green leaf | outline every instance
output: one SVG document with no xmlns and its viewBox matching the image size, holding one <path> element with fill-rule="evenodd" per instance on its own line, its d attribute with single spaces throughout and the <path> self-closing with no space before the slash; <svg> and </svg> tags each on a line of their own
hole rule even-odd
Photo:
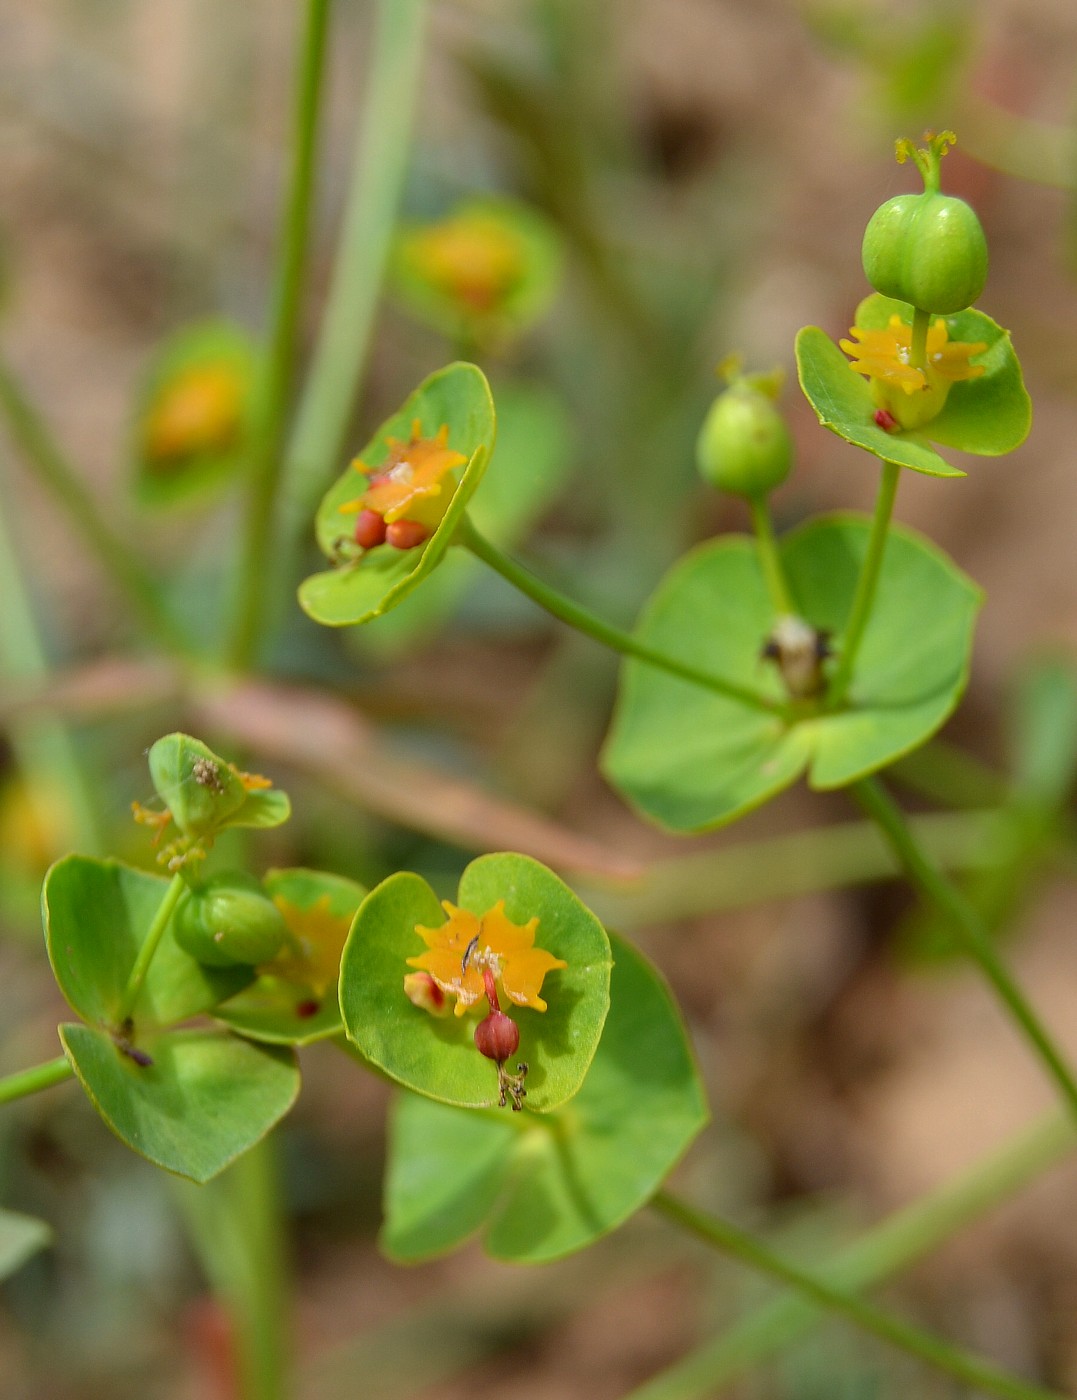
<svg viewBox="0 0 1077 1400">
<path fill-rule="evenodd" d="M 1014 787 L 1022 800 L 1057 808 L 1067 800 L 1077 768 L 1077 679 L 1070 656 L 1042 656 L 1029 664 L 1018 679 L 1011 717 Z"/>
<path fill-rule="evenodd" d="M 299 1091 L 299 1074 L 293 1052 L 282 1047 L 258 1045 L 223 1031 L 190 1030 L 159 1033 L 140 1040 L 139 1050 L 152 1058 L 152 1064 L 139 1064 L 106 1032 L 82 1025 L 70 1024 L 59 1027 L 61 1042 L 78 1079 L 100 1116 L 123 1142 L 156 1165 L 197 1182 L 208 1181 L 259 1140 L 289 1111 Z"/>
<path fill-rule="evenodd" d="M 323 872 L 298 868 L 268 871 L 263 884 L 267 893 L 277 901 L 291 932 L 301 945 L 301 955 L 286 952 L 260 974 L 251 986 L 214 1011 L 215 1017 L 248 1038 L 271 1043 L 304 1045 L 337 1034 L 342 1028 L 336 987 L 340 953 L 345 936 L 367 891 L 355 881 Z M 339 941 L 333 924 L 340 924 Z"/>
<path fill-rule="evenodd" d="M 58 984 L 72 1009 L 88 1023 L 114 1028 L 121 999 L 140 947 L 168 888 L 169 880 L 115 862 L 70 855 L 52 866 L 46 875 L 42 893 L 42 911 L 48 955 Z M 223 969 L 204 967 L 179 948 L 169 927 L 155 953 L 131 1015 L 139 1028 L 171 1025 L 207 1011 L 251 981 L 252 969 L 240 967 Z"/>
<path fill-rule="evenodd" d="M 796 354 L 801 386 L 824 428 L 883 459 L 932 476 L 961 476 L 966 474 L 947 464 L 930 445 L 932 441 L 977 455 L 1002 455 L 1023 443 L 1031 425 L 1031 405 L 1008 333 L 981 312 L 970 309 L 944 318 L 951 341 L 984 342 L 988 348 L 970 361 L 985 368 L 982 376 L 953 384 L 940 414 L 917 431 L 885 431 L 874 423 L 875 406 L 867 378 L 853 370 L 841 349 L 818 327 L 805 327 L 797 335 Z M 854 324 L 867 329 L 885 329 L 893 314 L 911 322 L 911 307 L 875 293 L 858 306 Z"/>
<path fill-rule="evenodd" d="M 806 768 L 814 788 L 841 787 L 882 767 L 927 740 L 953 711 L 966 685 L 975 617 L 982 599 L 977 587 L 932 545 L 908 530 L 893 528 L 887 542 L 874 610 L 861 644 L 846 709 L 791 719 L 749 708 L 638 661 L 624 663 L 619 700 L 603 756 L 604 773 L 641 813 L 674 830 L 701 830 L 727 824 L 791 784 Z M 779 682 L 759 658 L 775 619 L 754 543 L 746 538 L 726 538 L 699 547 L 680 561 L 657 588 L 635 633 L 647 645 L 779 700 Z M 814 626 L 842 638 L 871 529 L 868 521 L 850 515 L 814 520 L 785 538 L 780 548 L 797 611 Z"/>
<path fill-rule="evenodd" d="M 213 320 L 182 327 L 157 348 L 138 393 L 131 436 L 134 493 L 141 504 L 158 507 L 204 500 L 237 476 L 245 465 L 252 421 L 260 350 L 250 335 L 241 327 L 229 321 Z"/>
<path fill-rule="evenodd" d="M 414 315 L 455 341 L 501 337 L 526 330 L 546 312 L 559 283 L 563 259 L 563 243 L 555 227 L 536 210 L 515 200 L 482 196 L 459 204 L 441 223 L 405 227 L 397 241 L 390 269 L 391 289 Z M 497 262 L 507 258 L 510 266 L 489 284 L 490 296 L 467 297 L 452 287 L 452 277 L 438 276 L 438 262 L 432 262 L 425 250 L 439 235 L 455 240 L 465 236 L 478 244 L 467 262 L 459 253 L 451 261 L 473 274 L 484 267 L 483 244 L 488 237 L 494 241 Z"/>
<path fill-rule="evenodd" d="M 560 491 L 568 473 L 571 441 L 569 419 L 562 400 L 542 384 L 515 382 L 497 386 L 497 457 L 468 511 L 481 534 L 506 551 L 513 549 Z M 435 576 L 372 626 L 351 634 L 360 652 L 385 661 L 426 638 L 447 619 L 475 580 L 484 576 L 483 566 L 464 549 L 453 549 L 445 556 Z"/>
<path fill-rule="evenodd" d="M 513 1117 L 456 1109 L 410 1095 L 399 1098 L 392 1119 L 382 1246 L 391 1257 L 410 1262 L 447 1251 L 482 1229 L 488 1254 L 518 1262 L 545 1262 L 582 1248 L 620 1225 L 651 1198 L 708 1119 L 705 1096 L 676 1006 L 661 976 L 636 949 L 614 935 L 610 1009 L 598 1050 L 582 1087 L 569 1106 L 540 1117 L 527 1112 Z"/>
<path fill-rule="evenodd" d="M 482 999 L 471 1015 L 436 1017 L 409 1002 L 402 988 L 408 959 L 425 951 L 415 926 L 441 927 L 447 918 L 433 891 L 419 876 L 400 872 L 376 887 L 361 905 L 346 945 L 341 965 L 340 1002 L 346 1032 L 366 1058 L 406 1087 L 447 1103 L 471 1107 L 489 1107 L 497 1101 L 497 1074 L 494 1064 L 479 1053 L 472 1040 L 476 1022 L 488 1007 Z M 527 1104 L 537 1112 L 548 1112 L 576 1094 L 595 1051 L 609 1004 L 610 949 L 606 933 L 596 918 L 554 874 L 533 859 L 513 854 L 486 855 L 469 865 L 462 876 L 457 904 L 481 916 L 503 898 L 508 919 L 521 925 L 537 915 L 536 945 L 567 962 L 568 967 L 550 972 L 542 989 L 548 1011 L 512 1005 L 510 1011 L 520 1030 L 519 1060 L 528 1062 Z"/>
<path fill-rule="evenodd" d="M 387 544 L 365 552 L 361 557 L 305 579 L 299 590 L 299 603 L 313 620 L 332 627 L 363 623 L 388 611 L 412 591 L 440 562 L 494 451 L 495 411 L 488 383 L 477 366 L 456 362 L 428 377 L 395 415 L 384 423 L 358 456 L 368 466 L 375 467 L 386 459 L 388 437 L 408 440 L 415 419 L 423 436 L 433 438 L 444 425 L 448 428 L 448 447 L 467 455 L 467 463 L 452 474 L 458 480 L 448 510 L 432 536 L 422 546 L 400 551 Z M 325 496 L 316 516 L 317 542 L 328 558 L 335 559 L 340 539 L 352 539 L 356 517 L 339 509 L 364 493 L 364 478 L 350 466 Z"/>
<path fill-rule="evenodd" d="M 5 1279 L 15 1272 L 34 1255 L 52 1242 L 53 1232 L 47 1222 L 19 1213 L 0 1209 L 0 1280 Z"/>
<path fill-rule="evenodd" d="M 194 840 L 212 836 L 226 827 L 270 828 L 281 824 L 290 817 L 290 803 L 286 793 L 270 788 L 247 788 L 238 770 L 201 741 L 183 733 L 177 732 L 162 737 L 151 746 L 148 757 L 150 772 L 156 793 L 169 809 L 177 829 L 184 837 Z"/>
</svg>

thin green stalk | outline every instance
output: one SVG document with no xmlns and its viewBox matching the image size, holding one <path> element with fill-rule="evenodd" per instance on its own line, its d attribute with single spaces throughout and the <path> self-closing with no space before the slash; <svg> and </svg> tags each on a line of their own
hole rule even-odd
<svg viewBox="0 0 1077 1400">
<path fill-rule="evenodd" d="M 55 1059 L 22 1071 L 0 1078 L 0 1104 L 8 1103 L 59 1084 L 72 1077 L 73 1071 L 67 1059 L 62 1055 Z"/>
<path fill-rule="evenodd" d="M 848 1291 L 867 1289 L 894 1276 L 990 1212 L 1071 1154 L 1077 1141 L 1069 1114 L 1055 1111 L 952 1182 L 898 1210 L 835 1255 L 819 1272 L 829 1283 Z M 785 1296 L 759 1307 L 630 1395 L 626 1400 L 711 1400 L 736 1379 L 809 1333 L 825 1316 L 818 1306 L 799 1296 Z"/>
<path fill-rule="evenodd" d="M 796 611 L 791 598 L 781 561 L 768 501 L 765 496 L 749 497 L 749 505 L 757 541 L 759 556 L 776 616 L 794 616 Z"/>
<path fill-rule="evenodd" d="M 931 313 L 914 307 L 909 364 L 915 368 L 924 369 L 927 364 L 927 338 L 931 317 Z"/>
<path fill-rule="evenodd" d="M 706 1244 L 787 1285 L 812 1302 L 849 1319 L 856 1325 L 957 1379 L 989 1393 L 1014 1400 L 1062 1400 L 1060 1393 L 1022 1380 L 957 1347 L 878 1308 L 853 1293 L 847 1292 L 828 1281 L 807 1273 L 784 1260 L 755 1238 L 724 1220 L 708 1215 L 664 1192 L 657 1193 L 651 1204 L 663 1215 Z"/>
<path fill-rule="evenodd" d="M 407 164 L 427 13 L 426 0 L 378 0 L 369 82 L 358 123 L 349 192 L 318 339 L 287 450 L 281 492 L 281 536 L 286 560 L 290 560 L 341 454 L 368 360 L 376 308 L 392 241 Z M 290 581 L 292 569 L 282 569 Z"/>
<path fill-rule="evenodd" d="M 41 414 L 26 395 L 10 367 L 0 360 L 0 406 L 9 434 L 34 472 L 62 509 L 75 533 L 79 534 L 139 616 L 141 622 L 156 642 L 184 655 L 191 652 L 191 642 L 167 612 L 153 577 L 122 536 L 107 522 L 99 502 L 73 468 Z"/>
<path fill-rule="evenodd" d="M 457 532 L 456 540 L 526 596 L 554 617 L 615 651 L 634 657 L 676 676 L 755 709 L 780 714 L 778 707 L 752 691 L 651 648 L 631 635 L 601 620 L 584 607 L 550 587 L 512 560 L 479 534 L 466 517 Z"/>
<path fill-rule="evenodd" d="M 884 462 L 867 551 L 860 572 L 849 620 L 842 637 L 839 663 L 831 680 L 828 697 L 830 705 L 835 707 L 844 701 L 852 677 L 858 651 L 872 611 L 902 467 L 893 463 Z"/>
<path fill-rule="evenodd" d="M 250 485 L 236 612 L 229 659 L 238 670 L 248 667 L 256 654 L 270 591 L 266 582 L 272 575 L 272 531 L 296 354 L 302 289 L 310 236 L 311 212 L 330 0 L 307 0 L 305 23 L 298 61 L 298 77 L 292 118 L 290 164 L 286 196 L 281 212 L 267 359 L 257 402 L 259 415 L 251 435 Z"/>
<path fill-rule="evenodd" d="M 912 884 L 941 912 L 967 952 L 979 964 L 999 998 L 1077 1118 L 1077 1085 L 1073 1073 L 1035 1012 L 1002 963 L 979 912 L 943 874 L 920 846 L 899 807 L 875 778 L 865 778 L 851 786 L 850 791 L 887 838 Z"/>
<path fill-rule="evenodd" d="M 145 939 L 140 948 L 116 1012 L 117 1023 L 122 1024 L 130 1017 L 150 965 L 178 902 L 187 888 L 187 884 L 182 874 L 176 873 L 173 878 L 158 908 Z"/>
<path fill-rule="evenodd" d="M 65 803 L 63 828 L 85 854 L 94 854 L 102 849 L 97 813 L 90 782 L 84 771 L 72 734 L 61 718 L 42 712 L 8 723 L 8 735 L 34 811 L 43 832 L 49 833 L 54 824 L 53 806 L 61 795 Z M 4 621 L 0 633 L 0 673 L 11 679 L 46 680 L 49 667 L 19 557 L 4 516 L 5 496 L 0 496 L 0 596 L 4 601 Z"/>
</svg>

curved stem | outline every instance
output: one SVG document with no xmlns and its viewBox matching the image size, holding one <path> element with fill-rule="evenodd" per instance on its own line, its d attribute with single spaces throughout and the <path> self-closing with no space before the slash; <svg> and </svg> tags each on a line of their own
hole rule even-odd
<svg viewBox="0 0 1077 1400">
<path fill-rule="evenodd" d="M 288 446 L 283 472 L 281 500 L 281 534 L 286 561 L 290 559 L 340 455 L 366 367 L 379 294 L 391 244 L 406 169 L 427 12 L 426 0 L 378 0 L 369 85 L 359 118 L 350 187 L 318 339 Z"/>
<path fill-rule="evenodd" d="M 67 516 L 69 524 L 80 535 L 122 593 L 127 597 L 153 640 L 180 654 L 191 655 L 191 641 L 173 620 L 161 600 L 155 580 L 121 534 L 108 523 L 95 496 L 81 480 L 44 419 L 24 391 L 10 367 L 0 360 L 0 407 L 12 439 L 20 449 L 26 461 Z"/>
<path fill-rule="evenodd" d="M 840 659 L 830 684 L 828 696 L 829 706 L 836 707 L 844 701 L 852 677 L 859 648 L 871 616 L 902 467 L 884 461 L 867 550 L 861 569 L 849 619 L 842 638 Z"/>
<path fill-rule="evenodd" d="M 850 791 L 886 837 L 913 885 L 942 913 L 968 954 L 978 963 L 1004 1005 L 1077 1119 L 1077 1080 L 1036 1013 L 1001 962 L 980 915 L 923 851 L 902 813 L 881 784 L 871 777 L 853 784 Z"/>
<path fill-rule="evenodd" d="M 178 872 L 173 878 L 164 896 L 138 953 L 127 983 L 116 1010 L 116 1021 L 122 1025 L 130 1016 L 145 979 L 146 974 L 179 900 L 187 888 L 186 880 Z"/>
<path fill-rule="evenodd" d="M 632 635 L 601 620 L 584 607 L 550 587 L 512 560 L 479 534 L 467 517 L 458 528 L 455 540 L 552 616 L 617 652 L 634 657 L 676 676 L 758 710 L 779 714 L 780 709 L 758 694 L 647 646 Z"/>
<path fill-rule="evenodd" d="M 72 1077 L 74 1072 L 65 1056 L 60 1056 L 52 1060 L 25 1070 L 0 1078 L 0 1104 L 7 1103 L 59 1084 Z"/>
<path fill-rule="evenodd" d="M 791 1287 L 811 1301 L 845 1317 L 867 1331 L 964 1382 L 989 1393 L 1015 1400 L 1061 1400 L 1060 1393 L 1020 1380 L 973 1355 L 878 1308 L 863 1299 L 790 1264 L 754 1238 L 728 1222 L 702 1212 L 663 1191 L 658 1193 L 651 1204 L 662 1214 L 706 1244 Z"/>
<path fill-rule="evenodd" d="M 789 590 L 781 560 L 768 501 L 765 496 L 749 497 L 748 502 L 757 539 L 758 552 L 776 616 L 794 616 L 796 612 Z"/>
<path fill-rule="evenodd" d="M 250 467 L 251 479 L 234 627 L 230 645 L 230 661 L 238 670 L 248 667 L 256 652 L 269 592 L 272 528 L 296 349 L 303 277 L 307 259 L 316 149 L 330 0 L 308 0 L 292 123 L 290 168 L 287 194 L 281 215 L 268 352 L 257 401 L 258 417 L 253 429 Z"/>
</svg>

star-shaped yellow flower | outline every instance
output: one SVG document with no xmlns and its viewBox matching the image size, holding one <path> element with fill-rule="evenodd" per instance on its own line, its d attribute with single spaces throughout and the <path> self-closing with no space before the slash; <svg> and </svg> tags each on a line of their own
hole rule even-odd
<svg viewBox="0 0 1077 1400">
<path fill-rule="evenodd" d="M 284 918 L 292 939 L 271 962 L 262 968 L 262 972 L 309 989 L 320 999 L 337 979 L 342 951 L 352 922 L 352 914 L 338 915 L 332 912 L 330 894 L 324 893 L 309 908 L 302 908 L 279 895 L 274 896 L 274 902 Z"/>
<path fill-rule="evenodd" d="M 985 367 L 971 365 L 970 358 L 985 351 L 987 343 L 949 342 L 946 321 L 939 317 L 929 328 L 926 340 L 926 366 L 922 369 L 911 365 L 912 328 L 896 314 L 891 316 L 886 330 L 852 327 L 849 332 L 859 344 L 844 339 L 839 342 L 841 348 L 852 360 L 851 366 L 856 372 L 901 388 L 908 396 L 933 386 L 933 377 L 949 383 L 981 376 Z"/>
<path fill-rule="evenodd" d="M 448 448 L 448 426 L 443 424 L 434 438 L 424 438 L 417 418 L 412 424 L 411 437 L 407 442 L 391 437 L 387 439 L 390 451 L 386 461 L 377 467 L 371 467 L 358 459 L 351 465 L 369 478 L 370 484 L 362 496 L 341 506 L 341 513 L 357 513 L 364 510 L 373 511 L 390 524 L 405 517 L 429 526 L 439 524 L 453 493 L 444 491 L 446 474 L 468 461 L 466 455 Z"/>
<path fill-rule="evenodd" d="M 456 997 L 455 1013 L 460 1016 L 485 995 L 483 969 L 490 969 L 511 1002 L 545 1012 L 548 1003 L 539 996 L 546 973 L 567 966 L 566 962 L 533 945 L 539 921 L 535 916 L 522 926 L 514 924 L 504 913 L 504 900 L 499 901 L 481 917 L 444 901 L 442 905 L 450 919 L 436 930 L 416 925 L 415 932 L 427 943 L 428 952 L 406 960 L 408 965 L 428 972 L 442 991 Z"/>
</svg>

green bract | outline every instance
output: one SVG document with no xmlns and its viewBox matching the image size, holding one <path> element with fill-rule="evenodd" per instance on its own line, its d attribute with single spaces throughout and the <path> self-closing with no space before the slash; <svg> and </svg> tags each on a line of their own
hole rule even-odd
<svg viewBox="0 0 1077 1400">
<path fill-rule="evenodd" d="M 269 828 L 279 825 L 289 818 L 290 802 L 283 792 L 271 788 L 246 786 L 243 775 L 199 740 L 182 733 L 172 733 L 152 744 L 148 757 L 151 776 L 156 792 L 168 808 L 176 827 L 183 836 L 198 840 L 227 827 Z"/>
<path fill-rule="evenodd" d="M 340 1033 L 341 1023 L 336 985 L 341 951 L 355 914 L 367 891 L 351 879 L 318 871 L 298 868 L 268 871 L 264 881 L 265 892 L 278 903 L 291 939 L 275 960 L 262 968 L 256 982 L 213 1012 L 215 1017 L 246 1037 L 271 1043 L 305 1044 Z"/>
<path fill-rule="evenodd" d="M 0 1281 L 11 1275 L 34 1255 L 51 1243 L 52 1231 L 49 1225 L 43 1221 L 20 1213 L 0 1209 Z"/>
<path fill-rule="evenodd" d="M 111 862 L 72 856 L 57 863 L 48 873 L 42 894 L 48 954 L 58 983 L 73 1010 L 88 1024 L 60 1026 L 62 1044 L 73 1069 L 102 1118 L 128 1145 L 157 1164 L 195 1180 L 207 1180 L 253 1144 L 288 1110 L 299 1089 L 298 1071 L 291 1055 L 251 1045 L 226 1032 L 169 1029 L 205 1012 L 251 980 L 250 968 L 210 969 L 182 952 L 167 929 L 148 968 L 129 1020 L 117 1026 L 119 1009 L 136 957 L 168 887 L 167 880 Z"/>
<path fill-rule="evenodd" d="M 626 941 L 611 935 L 614 958 L 610 1009 L 598 1048 L 583 1085 L 568 1107 L 541 1117 L 527 1113 L 515 1118 L 448 1107 L 410 1094 L 399 1098 L 392 1122 L 381 1245 L 391 1257 L 410 1262 L 446 1252 L 481 1230 L 486 1251 L 499 1259 L 541 1263 L 580 1249 L 620 1225 L 652 1196 L 708 1119 L 706 1100 L 685 1032 L 669 990 L 653 966 Z"/>
<path fill-rule="evenodd" d="M 260 351 L 246 330 L 230 322 L 214 320 L 183 327 L 158 347 L 138 395 L 132 437 L 135 494 L 142 503 L 156 506 L 205 496 L 237 475 L 246 462 Z"/>
<path fill-rule="evenodd" d="M 323 499 L 315 519 L 318 544 L 329 559 L 343 560 L 332 569 L 307 578 L 299 588 L 299 603 L 313 620 L 329 626 L 345 626 L 369 621 L 399 603 L 440 562 L 489 461 L 495 438 L 495 413 L 488 382 L 475 365 L 456 362 L 428 377 L 392 418 L 384 422 L 358 456 L 368 467 L 377 467 L 389 454 L 388 437 L 408 441 L 416 421 L 423 437 L 434 438 L 442 428 L 448 428 L 448 447 L 466 456 L 467 462 L 450 473 L 452 493 L 448 508 L 433 534 L 421 546 L 402 550 L 385 543 L 364 552 L 358 559 L 342 559 L 340 547 L 353 539 L 357 515 L 340 509 L 363 495 L 368 479 L 350 466 Z"/>
<path fill-rule="evenodd" d="M 988 255 L 986 240 L 977 215 L 964 200 L 929 190 L 916 194 L 901 194 L 885 202 L 873 215 L 865 232 L 862 250 L 864 273 L 876 291 L 928 312 L 947 315 L 968 308 L 978 299 L 986 282 Z"/>
<path fill-rule="evenodd" d="M 260 891 L 257 881 L 251 877 L 235 873 L 222 873 L 214 876 L 189 892 L 178 907 L 175 916 L 175 938 L 180 947 L 201 963 L 221 967 L 243 964 L 253 966 L 270 961 L 286 941 L 289 931 L 275 903 Z"/>
<path fill-rule="evenodd" d="M 487 1108 L 497 1101 L 497 1078 L 494 1065 L 477 1051 L 473 1039 L 474 1025 L 487 1008 L 483 1000 L 471 1015 L 435 1017 L 409 1001 L 403 987 L 409 959 L 425 950 L 415 925 L 437 928 L 448 918 L 432 889 L 417 875 L 399 872 L 375 888 L 361 904 L 341 961 L 340 1006 L 346 1032 L 364 1056 L 404 1086 L 449 1104 Z M 504 899 L 507 918 L 520 925 L 537 916 L 536 945 L 568 964 L 548 974 L 542 993 L 549 1006 L 544 1013 L 525 1006 L 506 1005 L 520 1029 L 519 1059 L 529 1064 L 526 1106 L 546 1113 L 576 1094 L 594 1054 L 609 1005 L 610 947 L 603 926 L 560 879 L 538 862 L 517 854 L 482 856 L 467 867 L 460 880 L 458 906 L 481 916 Z"/>
<path fill-rule="evenodd" d="M 455 340 L 481 340 L 524 331 L 546 311 L 558 287 L 563 259 L 562 242 L 556 229 L 539 212 L 514 200 L 487 197 L 465 201 L 439 222 L 410 226 L 398 238 L 391 267 L 392 289 L 416 316 Z"/>
<path fill-rule="evenodd" d="M 954 708 L 966 684 L 975 617 L 982 600 L 979 589 L 936 548 L 910 531 L 894 528 L 888 537 L 874 609 L 858 653 L 847 707 L 828 714 L 806 705 L 802 718 L 750 707 L 636 660 L 626 661 L 613 725 L 602 756 L 605 774 L 639 810 L 666 827 L 690 831 L 722 826 L 762 803 L 807 771 L 812 787 L 841 787 L 889 763 L 934 734 Z M 760 650 L 774 623 L 773 607 L 754 543 L 734 536 L 703 545 L 676 564 L 651 598 L 635 634 L 650 647 L 708 670 L 781 704 L 784 699 L 777 677 L 760 663 Z M 782 560 L 796 609 L 813 627 L 831 632 L 840 648 L 869 535 L 869 522 L 853 515 L 814 520 L 781 541 Z"/>
<path fill-rule="evenodd" d="M 777 488 L 788 476 L 793 461 L 793 444 L 783 417 L 770 396 L 746 380 L 735 383 L 716 398 L 705 419 L 697 444 L 697 464 L 704 479 L 717 488 L 734 494 L 750 497 L 762 496 Z"/>
<path fill-rule="evenodd" d="M 803 390 L 824 428 L 883 459 L 932 476 L 961 476 L 966 474 L 946 462 L 931 446 L 932 442 L 972 454 L 994 456 L 1010 452 L 1024 441 L 1031 427 L 1031 405 L 1009 334 L 980 311 L 967 310 L 945 318 L 950 341 L 987 344 L 987 350 L 973 357 L 971 364 L 984 366 L 982 376 L 953 383 L 940 414 L 917 431 L 886 431 L 875 422 L 876 406 L 866 377 L 854 371 L 842 350 L 818 327 L 805 327 L 797 335 L 796 352 L 799 378 Z M 877 294 L 869 297 L 857 307 L 855 324 L 864 329 L 885 329 L 894 314 L 911 323 L 911 307 Z"/>
</svg>

